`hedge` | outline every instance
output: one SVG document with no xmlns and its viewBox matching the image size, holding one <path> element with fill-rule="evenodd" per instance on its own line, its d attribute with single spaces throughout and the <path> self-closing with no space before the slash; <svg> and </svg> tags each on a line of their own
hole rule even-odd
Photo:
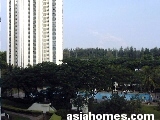
<svg viewBox="0 0 160 120">
<path fill-rule="evenodd" d="M 37 111 L 39 110 L 35 111 L 37 110 L 30 110 L 18 108 L 12 106 L 2 105 L 2 109 L 13 112 L 18 113 L 30 115 L 34 116 L 38 116 L 42 114 L 42 111 Z"/>
</svg>

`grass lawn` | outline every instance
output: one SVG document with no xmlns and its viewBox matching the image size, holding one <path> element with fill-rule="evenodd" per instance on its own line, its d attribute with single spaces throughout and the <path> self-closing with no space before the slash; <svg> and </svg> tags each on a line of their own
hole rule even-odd
<svg viewBox="0 0 160 120">
<path fill-rule="evenodd" d="M 156 106 L 151 106 L 143 105 L 142 108 L 143 114 L 154 114 L 155 120 L 160 120 L 160 111 L 157 110 Z"/>
<path fill-rule="evenodd" d="M 27 118 L 15 115 L 10 114 L 10 115 L 12 119 L 13 120 L 29 120 L 31 119 Z"/>
<path fill-rule="evenodd" d="M 49 120 L 61 120 L 61 116 L 59 116 L 55 114 L 53 114 Z"/>
</svg>

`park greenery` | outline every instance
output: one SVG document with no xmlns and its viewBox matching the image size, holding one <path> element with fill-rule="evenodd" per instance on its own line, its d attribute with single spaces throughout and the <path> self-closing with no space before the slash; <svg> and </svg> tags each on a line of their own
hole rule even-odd
<svg viewBox="0 0 160 120">
<path fill-rule="evenodd" d="M 2 73 L 1 83 L 2 91 L 2 96 L 13 96 L 13 90 L 17 89 L 18 93 L 22 90 L 25 94 L 25 98 L 33 102 L 37 101 L 39 102 L 43 102 L 45 98 L 50 101 L 55 108 L 60 109 L 71 109 L 70 98 L 77 98 L 77 93 L 80 91 L 87 91 L 91 95 L 95 94 L 93 90 L 96 88 L 97 92 L 104 90 L 105 91 L 110 91 L 114 89 L 113 82 L 117 81 L 119 85 L 118 90 L 124 90 L 150 92 L 154 92 L 160 88 L 160 48 L 152 48 L 154 49 L 142 48 L 141 50 L 137 50 L 132 47 L 123 49 L 122 46 L 119 50 L 115 49 L 107 49 L 93 48 L 83 49 L 79 48 L 73 49 L 64 49 L 64 58 L 61 65 L 57 65 L 51 62 L 44 62 L 33 66 L 29 65 L 25 69 L 17 66 L 9 65 L 6 62 L 6 52 L 0 52 L 0 66 Z M 47 90 L 37 94 L 37 88 L 47 87 Z M 109 105 L 111 101 L 101 103 L 101 104 Z M 31 93 L 37 95 L 37 97 L 31 97 L 30 95 Z M 130 84 L 130 86 L 126 86 L 125 84 Z M 126 112 L 128 107 L 126 106 Z M 128 104 L 133 104 L 132 102 Z"/>
<path fill-rule="evenodd" d="M 118 94 L 113 94 L 111 97 L 111 99 L 108 99 L 99 103 L 100 104 L 96 104 L 92 105 L 95 107 L 89 110 L 91 111 L 91 112 L 95 114 L 100 114 L 98 113 L 105 114 L 121 114 L 125 113 L 130 114 L 135 114 L 142 113 L 141 109 L 142 107 L 141 102 L 138 100 L 132 100 L 128 101 L 122 96 L 116 95 Z"/>
</svg>

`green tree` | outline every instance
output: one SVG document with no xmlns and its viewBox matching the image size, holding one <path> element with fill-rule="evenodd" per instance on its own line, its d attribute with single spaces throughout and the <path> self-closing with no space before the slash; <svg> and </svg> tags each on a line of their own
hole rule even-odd
<svg viewBox="0 0 160 120">
<path fill-rule="evenodd" d="M 118 94 L 113 94 L 110 99 L 104 101 L 100 103 L 96 104 L 94 108 L 91 112 L 97 114 L 122 114 L 126 113 L 124 114 L 133 114 L 133 113 L 135 114 L 140 113 L 141 106 L 140 101 L 133 101 L 135 100 L 131 101 L 133 100 L 129 101 L 125 100 L 126 99 L 122 96 L 116 95 Z"/>
<path fill-rule="evenodd" d="M 146 91 L 152 91 L 155 87 L 155 83 L 152 76 L 153 75 L 152 68 L 148 66 L 143 66 L 142 68 L 143 82 L 144 86 Z"/>
</svg>

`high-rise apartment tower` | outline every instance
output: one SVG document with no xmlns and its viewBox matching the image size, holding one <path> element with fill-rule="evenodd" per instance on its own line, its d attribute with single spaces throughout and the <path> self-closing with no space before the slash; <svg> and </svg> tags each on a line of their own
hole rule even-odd
<svg viewBox="0 0 160 120">
<path fill-rule="evenodd" d="M 62 46 L 63 38 L 63 1 L 61 0 L 7 0 L 7 6 L 8 30 L 7 61 L 9 64 L 18 66 L 22 67 L 26 67 L 28 64 L 33 65 L 40 63 L 44 61 L 49 61 L 58 64 L 62 63 L 59 61 L 63 59 L 63 50 Z"/>
</svg>

